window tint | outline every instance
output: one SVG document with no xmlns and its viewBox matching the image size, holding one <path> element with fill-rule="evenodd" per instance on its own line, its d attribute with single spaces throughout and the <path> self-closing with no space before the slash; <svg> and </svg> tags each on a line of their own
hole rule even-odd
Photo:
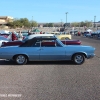
<svg viewBox="0 0 100 100">
<path fill-rule="evenodd" d="M 60 46 L 57 42 L 56 40 L 42 40 L 41 45 L 41 47 L 59 47 Z"/>
<path fill-rule="evenodd" d="M 32 45 L 32 47 L 40 47 L 40 40 L 36 40 Z"/>
</svg>

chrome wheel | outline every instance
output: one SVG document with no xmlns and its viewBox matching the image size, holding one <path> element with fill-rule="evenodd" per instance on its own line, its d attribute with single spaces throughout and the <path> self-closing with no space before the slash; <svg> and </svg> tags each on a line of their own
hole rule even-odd
<svg viewBox="0 0 100 100">
<path fill-rule="evenodd" d="M 22 65 L 22 64 L 26 64 L 27 63 L 27 59 L 25 55 L 17 55 L 15 60 L 17 64 Z"/>
<path fill-rule="evenodd" d="M 85 58 L 83 54 L 75 54 L 73 58 L 73 61 L 77 64 L 83 64 L 85 60 Z"/>
</svg>

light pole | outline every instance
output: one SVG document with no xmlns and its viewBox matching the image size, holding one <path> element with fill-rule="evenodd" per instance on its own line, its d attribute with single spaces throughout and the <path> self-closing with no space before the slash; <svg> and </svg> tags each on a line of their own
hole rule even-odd
<svg viewBox="0 0 100 100">
<path fill-rule="evenodd" d="M 66 25 L 67 23 L 67 16 L 68 12 L 66 12 Z"/>
<path fill-rule="evenodd" d="M 91 23 L 90 27 L 94 28 L 93 27 L 93 24 L 91 19 Z"/>
<path fill-rule="evenodd" d="M 32 29 L 33 27 L 33 15 L 32 17 Z"/>
<path fill-rule="evenodd" d="M 61 28 L 62 26 L 62 18 L 61 20 Z"/>
<path fill-rule="evenodd" d="M 95 15 L 94 17 L 94 29 L 96 27 L 95 23 L 96 17 Z"/>
</svg>

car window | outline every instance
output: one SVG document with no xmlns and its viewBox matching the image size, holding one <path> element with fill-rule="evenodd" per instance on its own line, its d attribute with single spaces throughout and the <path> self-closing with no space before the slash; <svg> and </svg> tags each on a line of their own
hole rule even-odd
<svg viewBox="0 0 100 100">
<path fill-rule="evenodd" d="M 59 43 L 55 40 L 36 40 L 32 45 L 32 47 L 60 47 Z"/>
<path fill-rule="evenodd" d="M 52 40 L 42 40 L 41 43 L 41 47 L 55 47 L 55 42 Z"/>
<path fill-rule="evenodd" d="M 41 47 L 59 47 L 60 46 L 56 40 L 42 40 L 41 43 Z"/>
<path fill-rule="evenodd" d="M 32 47 L 40 47 L 40 43 L 41 41 L 40 40 L 36 40 L 32 45 Z"/>
<path fill-rule="evenodd" d="M 28 39 L 26 36 L 23 40 L 23 42 L 27 41 Z"/>
<path fill-rule="evenodd" d="M 57 38 L 49 38 L 45 37 L 47 38 L 35 38 L 28 40 L 21 45 L 19 46 L 22 47 L 62 47 L 62 45 L 55 39 Z"/>
<path fill-rule="evenodd" d="M 36 41 L 34 38 L 33 42 L 31 38 L 30 40 L 28 40 L 24 42 L 19 46 L 22 47 L 32 47 L 32 43 L 33 45 Z"/>
<path fill-rule="evenodd" d="M 31 46 L 36 47 L 40 47 L 40 41 L 37 41 Z"/>
</svg>

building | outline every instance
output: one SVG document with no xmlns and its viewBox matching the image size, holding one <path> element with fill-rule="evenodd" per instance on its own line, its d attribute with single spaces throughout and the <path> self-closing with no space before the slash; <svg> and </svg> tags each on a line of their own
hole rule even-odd
<svg viewBox="0 0 100 100">
<path fill-rule="evenodd" d="M 15 18 L 8 16 L 0 16 L 0 27 L 3 26 L 5 26 L 6 27 L 8 23 L 9 22 L 13 22 L 13 19 Z"/>
<path fill-rule="evenodd" d="M 94 22 L 92 23 L 94 27 L 100 27 L 100 21 L 96 22 Z"/>
</svg>

